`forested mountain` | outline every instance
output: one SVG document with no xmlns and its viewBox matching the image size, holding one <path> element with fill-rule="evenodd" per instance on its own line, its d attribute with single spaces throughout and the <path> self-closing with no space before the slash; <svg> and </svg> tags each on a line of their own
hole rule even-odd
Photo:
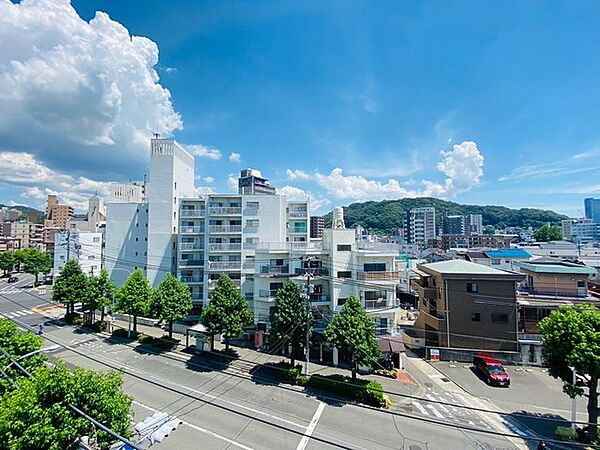
<svg viewBox="0 0 600 450">
<path fill-rule="evenodd" d="M 43 223 L 45 215 L 45 212 L 37 210 L 37 209 L 22 205 L 17 205 L 13 206 L 0 204 L 0 208 L 5 208 L 18 210 L 22 212 L 22 218 L 26 218 L 34 223 Z"/>
<path fill-rule="evenodd" d="M 490 206 L 466 205 L 434 198 L 406 198 L 398 200 L 371 201 L 360 203 L 354 203 L 344 208 L 344 214 L 346 227 L 352 228 L 359 225 L 379 233 L 389 234 L 393 228 L 403 227 L 404 215 L 407 210 L 419 207 L 435 207 L 438 225 L 441 225 L 444 214 L 454 215 L 461 214 L 482 214 L 484 226 L 490 225 L 496 228 L 515 227 L 531 227 L 536 228 L 548 223 L 559 225 L 561 220 L 568 217 L 549 210 L 545 210 L 530 208 L 512 209 L 501 206 Z M 326 227 L 331 223 L 331 212 L 326 216 Z"/>
</svg>

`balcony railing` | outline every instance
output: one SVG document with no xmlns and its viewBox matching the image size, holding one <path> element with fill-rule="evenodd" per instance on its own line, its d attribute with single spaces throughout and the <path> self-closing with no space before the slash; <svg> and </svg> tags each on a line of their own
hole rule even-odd
<svg viewBox="0 0 600 450">
<path fill-rule="evenodd" d="M 204 227 L 202 226 L 181 226 L 180 229 L 180 233 L 185 234 L 193 234 L 204 233 Z"/>
<path fill-rule="evenodd" d="M 196 208 L 194 209 L 181 209 L 180 214 L 181 217 L 202 217 L 205 215 L 205 211 L 207 211 L 203 208 Z"/>
<path fill-rule="evenodd" d="M 330 272 L 328 268 L 319 267 L 310 269 L 312 276 L 329 276 Z M 295 268 L 294 271 L 294 275 L 297 276 L 301 276 L 306 274 L 307 269 L 303 268 Z"/>
<path fill-rule="evenodd" d="M 181 243 L 179 246 L 179 250 L 182 251 L 200 251 L 204 250 L 204 245 L 196 242 L 197 243 Z"/>
<path fill-rule="evenodd" d="M 245 250 L 246 249 L 256 249 L 257 245 L 257 243 L 253 242 L 244 242 L 243 246 Z"/>
<path fill-rule="evenodd" d="M 307 215 L 307 210 L 290 210 L 288 214 L 291 217 L 306 217 Z"/>
<path fill-rule="evenodd" d="M 294 227 L 289 229 L 289 232 L 295 234 L 305 234 L 307 233 L 307 229 L 306 227 L 302 228 Z"/>
<path fill-rule="evenodd" d="M 259 289 L 259 298 L 263 299 L 267 299 L 274 300 L 276 296 L 278 290 L 274 289 L 276 290 Z"/>
<path fill-rule="evenodd" d="M 388 306 L 388 302 L 386 298 L 381 298 L 383 299 L 370 300 L 366 300 L 364 301 L 365 305 L 365 309 L 369 310 L 387 308 Z"/>
<path fill-rule="evenodd" d="M 210 215 L 241 215 L 242 213 L 242 208 L 240 207 L 209 207 L 209 211 Z"/>
<path fill-rule="evenodd" d="M 381 252 L 392 253 L 399 254 L 399 245 L 395 243 L 372 242 L 366 241 L 360 241 L 360 239 L 357 243 L 357 248 L 360 250 L 374 251 Z"/>
<path fill-rule="evenodd" d="M 369 271 L 371 272 L 358 271 L 357 276 L 358 280 L 371 281 L 399 281 L 399 273 L 392 271 Z"/>
<path fill-rule="evenodd" d="M 240 270 L 241 268 L 241 261 L 209 261 L 209 269 L 212 270 Z"/>
<path fill-rule="evenodd" d="M 244 228 L 244 232 L 247 233 L 257 233 L 258 231 L 258 226 L 245 226 Z"/>
<path fill-rule="evenodd" d="M 244 211 L 244 215 L 251 216 L 257 216 L 259 213 L 259 209 L 257 208 L 246 208 Z"/>
<path fill-rule="evenodd" d="M 209 285 L 209 289 L 213 289 L 219 280 L 217 279 L 209 279 L 208 281 Z M 236 285 L 239 289 L 241 286 L 241 279 L 234 278 L 230 278 L 234 285 Z"/>
<path fill-rule="evenodd" d="M 202 259 L 181 259 L 179 262 L 179 266 L 182 267 L 200 267 L 204 265 L 204 260 Z"/>
<path fill-rule="evenodd" d="M 312 303 L 325 302 L 329 302 L 330 298 L 329 294 L 321 293 L 319 294 L 311 294 L 310 297 L 310 302 Z"/>
<path fill-rule="evenodd" d="M 181 282 L 186 283 L 199 283 L 203 282 L 203 277 L 197 276 L 181 276 L 180 278 Z"/>
<path fill-rule="evenodd" d="M 260 268 L 260 273 L 263 274 L 289 274 L 289 267 L 288 265 L 282 266 L 278 266 L 262 265 Z"/>
<path fill-rule="evenodd" d="M 241 233 L 242 229 L 242 225 L 210 225 L 208 230 L 212 233 Z"/>
<path fill-rule="evenodd" d="M 330 249 L 328 245 L 325 245 L 321 242 L 260 242 L 256 244 L 256 249 L 260 250 L 283 251 L 281 252 L 290 251 L 309 251 L 313 250 L 315 251 L 326 250 Z"/>
<path fill-rule="evenodd" d="M 209 243 L 209 251 L 215 252 L 218 251 L 241 251 L 241 243 Z"/>
</svg>

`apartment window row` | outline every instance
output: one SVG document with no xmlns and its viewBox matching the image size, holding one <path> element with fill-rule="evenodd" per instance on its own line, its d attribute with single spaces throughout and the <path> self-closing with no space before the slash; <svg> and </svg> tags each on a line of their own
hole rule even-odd
<svg viewBox="0 0 600 450">
<path fill-rule="evenodd" d="M 491 322 L 501 324 L 508 323 L 508 314 L 502 313 L 492 313 L 491 316 Z M 472 313 L 472 321 L 476 322 L 480 322 L 481 320 L 481 313 Z"/>
</svg>

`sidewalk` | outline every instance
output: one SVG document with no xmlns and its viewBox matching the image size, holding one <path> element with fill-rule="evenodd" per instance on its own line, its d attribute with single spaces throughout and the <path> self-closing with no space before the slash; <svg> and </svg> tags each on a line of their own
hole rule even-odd
<svg viewBox="0 0 600 450">
<path fill-rule="evenodd" d="M 401 375 L 396 379 L 386 377 L 372 374 L 361 376 L 361 378 L 373 380 L 379 382 L 385 391 L 393 391 L 401 394 L 418 395 L 421 389 L 419 382 L 406 371 L 401 371 Z M 248 373 L 247 364 L 262 365 L 269 363 L 276 363 L 284 360 L 289 362 L 288 358 L 282 355 L 275 355 L 254 350 L 249 348 L 230 345 L 230 348 L 236 351 L 239 356 L 237 360 L 246 364 L 245 368 Z M 309 371 L 311 374 L 330 375 L 336 374 L 350 377 L 352 372 L 348 369 L 319 364 L 311 361 L 309 364 Z M 137 328 L 138 332 L 155 337 L 161 337 L 169 332 L 159 327 L 154 327 L 138 324 Z M 185 335 L 173 332 L 173 338 L 180 340 L 180 345 L 185 347 Z M 128 329 L 128 321 L 115 320 L 114 324 L 118 328 Z M 223 350 L 226 346 L 215 340 L 215 350 Z M 176 354 L 190 356 L 190 353 L 184 352 L 180 350 L 175 350 Z M 190 343 L 190 348 L 195 348 L 195 340 L 191 336 Z M 297 364 L 304 364 L 304 360 L 298 360 Z M 232 365 L 235 365 L 235 359 Z"/>
</svg>

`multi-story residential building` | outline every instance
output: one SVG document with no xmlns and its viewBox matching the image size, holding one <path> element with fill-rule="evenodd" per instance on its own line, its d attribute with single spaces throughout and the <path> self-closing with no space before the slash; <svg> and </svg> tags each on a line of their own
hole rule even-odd
<svg viewBox="0 0 600 450">
<path fill-rule="evenodd" d="M 425 339 L 426 347 L 444 347 L 458 349 L 476 349 L 506 351 L 516 351 L 518 346 L 516 296 L 516 283 L 523 279 L 523 275 L 496 269 L 492 267 L 463 260 L 452 260 L 418 265 L 419 280 L 413 283 L 413 287 L 419 296 L 419 316 L 414 324 L 418 337 Z"/>
<path fill-rule="evenodd" d="M 106 223 L 106 207 L 103 201 L 98 196 L 94 195 L 88 199 L 88 210 L 84 219 L 81 219 L 73 217 L 68 220 L 66 225 L 67 229 L 75 229 L 84 232 L 96 232 Z"/>
<path fill-rule="evenodd" d="M 22 212 L 16 209 L 9 209 L 7 214 L 9 222 L 10 221 L 16 221 L 22 214 Z"/>
<path fill-rule="evenodd" d="M 590 219 L 596 223 L 600 223 L 600 199 L 594 198 L 585 198 L 584 201 L 585 218 Z"/>
<path fill-rule="evenodd" d="M 251 169 L 245 169 L 241 171 L 238 181 L 238 193 L 244 195 L 256 195 L 260 194 L 265 195 L 273 195 L 276 193 L 276 189 L 270 185 L 269 180 L 263 177 L 259 170 Z"/>
<path fill-rule="evenodd" d="M 396 334 L 396 315 L 397 311 L 396 286 L 399 281 L 399 274 L 395 268 L 395 259 L 398 245 L 357 241 L 353 229 L 325 229 L 322 241 L 306 243 L 282 242 L 265 242 L 257 244 L 253 304 L 255 320 L 259 327 L 268 330 L 270 309 L 274 303 L 277 290 L 290 280 L 296 282 L 305 287 L 308 281 L 305 273 L 310 272 L 312 276 L 310 282 L 312 289 L 308 295 L 310 303 L 315 311 L 315 316 L 323 318 L 321 325 L 316 327 L 316 332 L 320 332 L 335 312 L 339 311 L 350 294 L 355 294 L 361 299 L 366 310 L 376 320 L 376 328 L 379 335 Z"/>
<path fill-rule="evenodd" d="M 37 248 L 44 251 L 43 240 L 43 225 L 34 223 L 27 221 L 23 221 L 21 222 L 13 222 L 11 225 L 11 236 L 20 239 L 21 244 L 21 248 Z"/>
<path fill-rule="evenodd" d="M 88 275 L 94 276 L 99 274 L 101 269 L 102 251 L 102 234 L 94 232 L 80 232 L 76 230 L 70 230 L 55 233 L 54 258 L 54 264 L 53 269 L 54 275 L 58 275 L 68 260 L 74 260 L 78 262 L 83 272 Z"/>
<path fill-rule="evenodd" d="M 436 239 L 436 225 L 435 208 L 431 207 L 425 207 L 421 208 L 416 208 L 412 209 L 406 213 L 404 229 L 405 236 L 407 243 L 412 244 L 427 245 L 428 242 Z"/>
<path fill-rule="evenodd" d="M 467 216 L 467 231 L 469 234 L 482 235 L 484 230 L 483 223 L 483 219 L 481 214 L 470 214 Z"/>
<path fill-rule="evenodd" d="M 47 196 L 46 219 L 44 225 L 49 228 L 66 229 L 66 223 L 74 214 L 74 209 L 72 206 L 68 205 L 59 204 L 57 195 L 52 194 Z"/>
<path fill-rule="evenodd" d="M 580 219 L 569 219 L 561 221 L 561 225 L 564 239 L 580 244 L 586 244 L 590 242 L 594 242 L 600 240 L 600 222 L 596 222 L 590 218 L 582 218 Z"/>
<path fill-rule="evenodd" d="M 13 252 L 21 249 L 21 240 L 18 238 L 12 237 L 8 237 L 2 236 L 4 237 L 0 237 L 0 252 L 6 251 L 10 251 Z"/>
<path fill-rule="evenodd" d="M 293 245 L 305 245 L 309 240 L 308 224 L 309 212 L 307 202 L 287 201 L 285 196 L 274 194 L 237 195 L 233 194 L 211 194 L 201 198 L 185 198 L 181 200 L 178 246 L 177 274 L 180 280 L 190 286 L 194 303 L 198 306 L 207 304 L 209 300 L 209 293 L 222 273 L 227 273 L 250 301 L 254 298 L 254 279 L 256 262 L 255 253 L 258 244 L 264 242 L 288 242 Z"/>
<path fill-rule="evenodd" d="M 486 248 L 508 248 L 513 240 L 514 241 L 516 237 L 512 235 L 453 235 L 443 234 L 440 239 L 440 245 L 443 250 L 457 249 Z"/>
<path fill-rule="evenodd" d="M 325 218 L 322 216 L 310 216 L 310 239 L 318 239 L 322 238 L 325 222 Z"/>
<path fill-rule="evenodd" d="M 483 234 L 483 229 L 482 214 L 469 214 L 467 215 L 446 215 L 444 218 L 444 233 L 451 235 L 479 235 Z"/>
<path fill-rule="evenodd" d="M 2 222 L 4 223 L 0 223 L 0 236 L 6 237 L 10 237 L 11 236 L 12 222 Z"/>
</svg>

